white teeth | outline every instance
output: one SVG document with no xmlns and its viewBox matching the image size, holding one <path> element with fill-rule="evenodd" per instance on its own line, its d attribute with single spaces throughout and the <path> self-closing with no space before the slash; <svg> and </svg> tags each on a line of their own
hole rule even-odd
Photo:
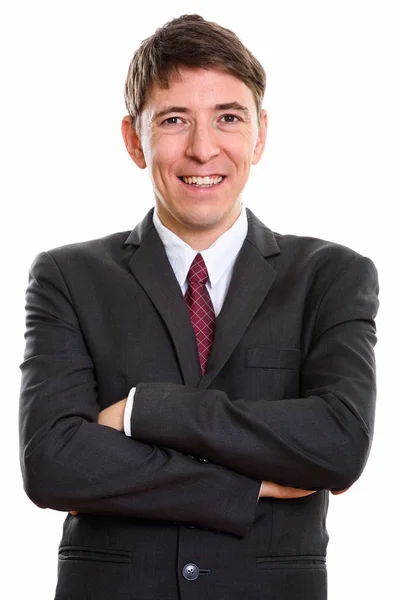
<svg viewBox="0 0 400 600">
<path fill-rule="evenodd" d="M 207 176 L 203 177 L 196 177 L 192 176 L 190 177 L 182 177 L 182 178 L 185 183 L 190 184 L 190 185 L 195 184 L 199 186 L 210 186 L 215 185 L 221 182 L 223 178 L 222 176 L 212 177 Z"/>
</svg>

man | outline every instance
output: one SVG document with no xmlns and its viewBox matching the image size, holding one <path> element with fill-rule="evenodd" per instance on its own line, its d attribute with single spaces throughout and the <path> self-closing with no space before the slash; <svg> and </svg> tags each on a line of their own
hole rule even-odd
<svg viewBox="0 0 400 600">
<path fill-rule="evenodd" d="M 59 549 L 57 599 L 219 600 L 236 599 L 323 600 L 326 596 L 326 516 L 329 491 L 340 494 L 355 482 L 364 468 L 372 438 L 375 397 L 374 320 L 378 306 L 376 269 L 370 260 L 345 247 L 321 240 L 274 233 L 241 205 L 241 195 L 252 165 L 258 164 L 265 146 L 267 117 L 262 105 L 265 86 L 265 70 L 233 33 L 196 15 L 186 15 L 165 25 L 142 43 L 131 62 L 124 91 L 129 115 L 123 119 L 122 132 L 128 153 L 139 168 L 149 168 L 156 206 L 134 230 L 40 254 L 32 266 L 27 296 L 26 354 L 23 365 L 20 420 L 22 468 L 26 493 L 38 505 L 68 512 Z"/>
</svg>

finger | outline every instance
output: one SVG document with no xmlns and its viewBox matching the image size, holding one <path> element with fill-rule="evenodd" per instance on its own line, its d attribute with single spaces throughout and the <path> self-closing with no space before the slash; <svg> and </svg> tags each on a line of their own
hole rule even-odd
<svg viewBox="0 0 400 600">
<path fill-rule="evenodd" d="M 347 488 L 345 489 L 336 491 L 332 491 L 331 489 L 331 493 L 334 495 L 339 495 L 345 493 L 349 489 L 351 488 Z"/>
<path fill-rule="evenodd" d="M 316 493 L 316 490 L 307 490 L 287 487 L 287 488 L 282 489 L 284 490 L 279 493 L 282 495 L 278 496 L 282 499 L 292 499 L 305 497 L 310 495 Z"/>
<path fill-rule="evenodd" d="M 304 497 L 312 494 L 316 492 L 316 490 L 307 490 L 285 486 L 281 486 L 275 483 L 271 482 L 266 482 L 264 481 L 262 485 L 262 495 L 265 497 L 271 497 L 279 499 L 291 499 Z"/>
</svg>

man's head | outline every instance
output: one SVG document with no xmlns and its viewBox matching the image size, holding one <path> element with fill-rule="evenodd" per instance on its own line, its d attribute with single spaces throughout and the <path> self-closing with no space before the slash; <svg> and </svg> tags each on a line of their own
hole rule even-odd
<svg viewBox="0 0 400 600">
<path fill-rule="evenodd" d="M 125 84 L 125 102 L 128 113 L 132 116 L 134 124 L 139 116 L 154 85 L 164 88 L 169 86 L 170 77 L 182 68 L 201 68 L 222 70 L 243 81 L 251 90 L 253 94 L 258 116 L 260 118 L 266 83 L 265 71 L 259 62 L 233 32 L 215 23 L 204 20 L 201 16 L 188 13 L 167 23 L 144 41 L 135 53 L 130 64 Z"/>
<path fill-rule="evenodd" d="M 135 54 L 130 65 L 125 87 L 126 105 L 130 116 L 124 118 L 122 125 L 124 140 L 131 157 L 140 168 L 149 167 L 158 212 L 164 225 L 191 244 L 202 237 L 204 241 L 211 243 L 234 223 L 240 212 L 240 196 L 249 174 L 251 165 L 258 163 L 264 148 L 267 124 L 265 112 L 261 107 L 265 86 L 265 72 L 260 64 L 233 33 L 196 15 L 186 15 L 168 23 L 143 42 Z"/>
</svg>

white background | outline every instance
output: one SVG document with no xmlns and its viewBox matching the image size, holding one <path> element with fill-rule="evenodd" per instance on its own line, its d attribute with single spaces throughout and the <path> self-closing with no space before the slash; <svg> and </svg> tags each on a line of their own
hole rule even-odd
<svg viewBox="0 0 400 600">
<path fill-rule="evenodd" d="M 120 121 L 124 114 L 123 87 L 130 58 L 141 41 L 169 19 L 193 11 L 234 30 L 265 66 L 268 79 L 265 107 L 270 115 L 267 148 L 261 163 L 254 168 L 244 196 L 245 204 L 276 232 L 315 236 L 343 243 L 372 258 L 380 271 L 381 307 L 377 321 L 379 337 L 377 352 L 379 390 L 374 446 L 363 476 L 348 493 L 331 499 L 328 525 L 331 537 L 328 554 L 330 599 L 395 597 L 398 589 L 399 486 L 398 311 L 399 250 L 397 244 L 399 188 L 399 22 L 394 1 L 284 1 L 177 1 L 159 3 L 127 1 L 8 1 L 1 5 L 0 21 L 1 233 L 1 375 L 2 386 L 1 471 L 2 573 L 0 589 L 1 598 L 53 599 L 56 578 L 57 550 L 64 514 L 36 508 L 23 493 L 18 461 L 17 417 L 20 363 L 23 355 L 24 297 L 29 267 L 39 250 L 133 228 L 153 204 L 147 173 L 136 168 L 126 153 L 120 133 Z"/>
</svg>

